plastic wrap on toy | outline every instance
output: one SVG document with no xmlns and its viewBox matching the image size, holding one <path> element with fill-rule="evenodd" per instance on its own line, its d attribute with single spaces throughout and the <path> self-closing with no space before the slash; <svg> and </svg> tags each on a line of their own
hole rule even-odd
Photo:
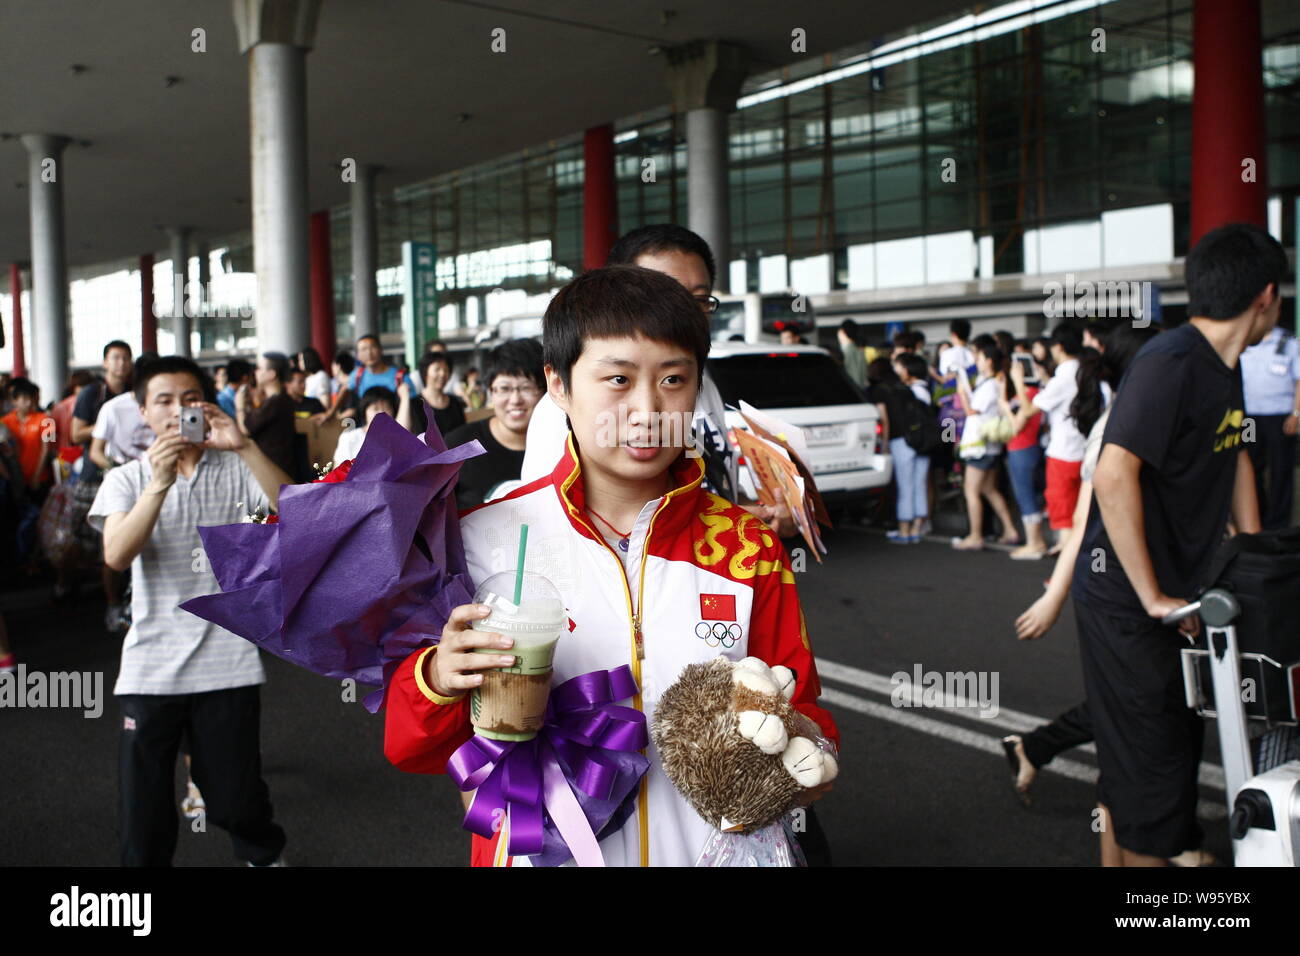
<svg viewBox="0 0 1300 956">
<path fill-rule="evenodd" d="M 713 829 L 696 863 L 696 867 L 802 867 L 808 864 L 794 834 L 793 816 L 801 811 L 797 810 L 775 822 L 751 832 L 724 832 Z"/>
<path fill-rule="evenodd" d="M 803 867 L 808 865 L 795 833 L 802 832 L 807 810 L 803 807 L 795 807 L 776 821 L 751 830 L 732 832 L 712 831 L 695 865 L 701 867 Z M 804 714 L 797 714 L 794 719 L 799 726 L 799 734 L 809 739 L 825 754 L 837 757 L 836 749 L 832 741 L 823 735 L 818 725 Z"/>
<path fill-rule="evenodd" d="M 819 725 L 808 716 L 800 712 L 795 712 L 794 718 L 799 727 L 799 736 L 809 738 L 822 753 L 838 760 L 838 753 L 835 744 L 823 734 Z"/>
</svg>

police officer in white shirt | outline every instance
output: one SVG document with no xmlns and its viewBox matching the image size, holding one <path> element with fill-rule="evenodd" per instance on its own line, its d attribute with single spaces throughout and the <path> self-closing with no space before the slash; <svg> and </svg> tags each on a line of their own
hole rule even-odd
<svg viewBox="0 0 1300 956">
<path fill-rule="evenodd" d="M 1300 421 L 1300 343 L 1290 331 L 1278 326 L 1261 342 L 1246 349 L 1241 356 L 1246 415 L 1255 423 L 1255 441 L 1245 443 L 1254 467 L 1263 529 L 1284 529 L 1290 525 L 1293 499 L 1297 428 Z"/>
</svg>

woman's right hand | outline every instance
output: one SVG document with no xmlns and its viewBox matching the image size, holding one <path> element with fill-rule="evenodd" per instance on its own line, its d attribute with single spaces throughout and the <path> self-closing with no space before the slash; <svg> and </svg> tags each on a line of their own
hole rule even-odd
<svg viewBox="0 0 1300 956">
<path fill-rule="evenodd" d="M 508 649 L 513 646 L 513 640 L 498 633 L 474 630 L 471 623 L 490 616 L 490 608 L 484 605 L 468 604 L 455 607 L 448 621 L 436 650 L 425 659 L 425 681 L 434 692 L 443 697 L 455 697 L 483 683 L 482 670 L 512 666 L 515 662 L 514 656 L 476 653 L 474 648 Z"/>
<path fill-rule="evenodd" d="M 1015 620 L 1018 640 L 1032 640 L 1043 636 L 1057 622 L 1063 607 L 1063 601 L 1048 593 L 1040 597 Z"/>
</svg>

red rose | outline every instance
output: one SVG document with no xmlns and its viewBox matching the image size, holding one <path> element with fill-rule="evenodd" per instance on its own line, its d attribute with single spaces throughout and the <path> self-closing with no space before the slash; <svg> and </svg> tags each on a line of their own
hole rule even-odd
<svg viewBox="0 0 1300 956">
<path fill-rule="evenodd" d="M 347 477 L 353 464 L 353 460 L 347 460 L 327 474 L 313 483 L 328 482 L 326 483 L 343 482 Z"/>
</svg>

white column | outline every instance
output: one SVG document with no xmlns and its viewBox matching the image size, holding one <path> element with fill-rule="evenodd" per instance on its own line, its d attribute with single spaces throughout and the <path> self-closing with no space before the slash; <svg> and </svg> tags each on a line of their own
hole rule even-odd
<svg viewBox="0 0 1300 956">
<path fill-rule="evenodd" d="M 717 265 L 718 276 L 715 286 L 724 291 L 729 289 L 730 279 L 728 158 L 727 153 L 727 112 L 712 106 L 689 110 L 686 117 L 688 184 L 688 224 L 690 229 L 700 235 L 710 247 Z"/>
<path fill-rule="evenodd" d="M 29 155 L 29 202 L 32 287 L 30 300 L 32 314 L 28 326 L 32 334 L 28 348 L 42 404 L 58 399 L 67 376 L 69 351 L 67 270 L 65 248 L 62 193 L 65 171 L 60 157 L 69 138 L 46 134 L 26 134 L 20 138 Z"/>
<path fill-rule="evenodd" d="M 729 206 L 728 119 L 748 70 L 749 54 L 741 47 L 721 41 L 693 41 L 667 50 L 667 79 L 674 111 L 685 115 L 687 144 L 688 224 L 709 246 L 716 264 L 715 290 L 728 291 L 730 287 L 730 229 Z"/>
<path fill-rule="evenodd" d="M 351 245 L 353 287 L 354 341 L 367 334 L 379 335 L 378 299 L 376 279 L 377 265 L 377 239 L 375 191 L 376 166 L 363 164 L 356 171 L 356 179 L 350 187 Z"/>
<path fill-rule="evenodd" d="M 191 319 L 186 313 L 188 298 L 186 294 L 186 285 L 188 278 L 188 265 L 190 228 L 177 226 L 167 228 L 171 262 L 171 284 L 173 295 L 172 322 L 172 331 L 175 338 L 174 354 L 191 358 Z"/>
<path fill-rule="evenodd" d="M 254 263 L 257 280 L 258 351 L 277 350 L 291 355 L 310 344 L 310 282 L 308 180 L 306 121 L 306 52 L 311 47 L 320 6 L 319 0 L 232 0 L 241 51 L 248 55 Z"/>
</svg>

